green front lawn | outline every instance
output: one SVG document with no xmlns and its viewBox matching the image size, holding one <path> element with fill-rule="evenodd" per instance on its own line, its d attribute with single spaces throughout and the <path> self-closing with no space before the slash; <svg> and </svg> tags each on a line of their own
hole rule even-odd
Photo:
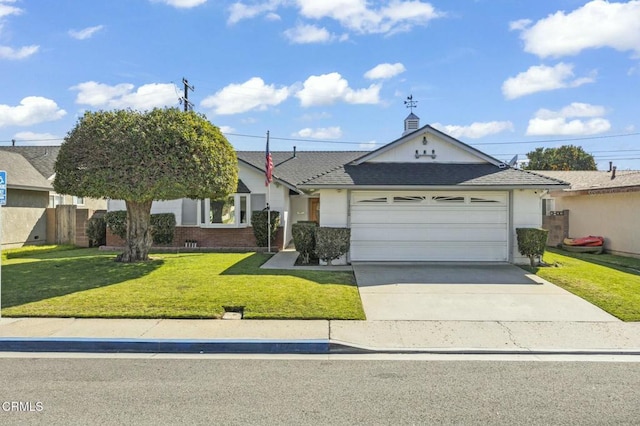
<svg viewBox="0 0 640 426">
<path fill-rule="evenodd" d="M 8 253 L 2 264 L 2 315 L 14 317 L 31 316 L 123 318 L 219 318 L 223 313 L 223 306 L 244 306 L 244 318 L 263 319 L 364 319 L 364 313 L 352 272 L 268 270 L 258 269 L 270 256 L 262 253 L 209 253 L 153 254 L 150 262 L 138 264 L 121 264 L 113 261 L 115 254 L 91 249 L 72 250 L 44 250 L 31 253 Z"/>
<path fill-rule="evenodd" d="M 575 294 L 624 321 L 640 321 L 640 259 L 636 259 L 603 254 L 603 255 L 569 253 L 554 249 L 548 249 L 544 256 L 544 262 L 558 266 L 534 268 L 535 274 Z"/>
</svg>

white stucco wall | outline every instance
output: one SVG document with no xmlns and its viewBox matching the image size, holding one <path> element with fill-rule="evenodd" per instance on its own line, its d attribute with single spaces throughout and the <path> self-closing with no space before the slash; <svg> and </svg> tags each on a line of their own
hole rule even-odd
<svg viewBox="0 0 640 426">
<path fill-rule="evenodd" d="M 640 257 L 640 227 L 638 223 L 640 208 L 640 192 L 628 192 L 624 193 L 614 193 L 555 197 L 555 210 L 569 210 L 569 237 L 579 237 L 591 235 L 599 235 L 605 237 L 605 250 L 627 256 Z"/>
<path fill-rule="evenodd" d="M 348 211 L 348 207 L 347 190 L 328 190 L 320 190 L 320 226 L 331 227 L 347 227 L 348 221 L 347 217 Z"/>
<path fill-rule="evenodd" d="M 538 228 L 542 227 L 542 203 L 541 198 L 543 190 L 512 190 L 512 221 L 510 237 L 511 239 L 513 263 L 520 264 L 528 264 L 529 260 L 526 256 L 522 256 L 518 250 L 516 228 L 521 228 L 525 227 Z"/>
</svg>

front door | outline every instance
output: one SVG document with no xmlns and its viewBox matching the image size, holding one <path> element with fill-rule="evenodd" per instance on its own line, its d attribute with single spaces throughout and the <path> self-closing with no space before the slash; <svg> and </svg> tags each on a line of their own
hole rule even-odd
<svg viewBox="0 0 640 426">
<path fill-rule="evenodd" d="M 320 222 L 320 207 L 319 198 L 310 198 L 309 201 L 309 220 L 315 222 L 319 224 Z"/>
</svg>

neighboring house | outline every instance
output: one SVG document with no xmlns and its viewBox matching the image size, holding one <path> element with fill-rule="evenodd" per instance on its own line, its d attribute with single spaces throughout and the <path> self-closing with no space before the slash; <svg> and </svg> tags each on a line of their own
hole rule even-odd
<svg viewBox="0 0 640 426">
<path fill-rule="evenodd" d="M 174 212 L 178 225 L 174 246 L 184 245 L 186 240 L 197 241 L 200 247 L 254 247 L 255 243 L 250 225 L 251 211 L 264 209 L 269 197 L 271 209 L 280 212 L 282 219 L 279 248 L 286 246 L 291 241 L 291 224 L 301 221 L 315 220 L 322 226 L 351 228 L 350 261 L 482 261 L 523 263 L 529 260 L 519 254 L 516 241 L 516 227 L 541 227 L 542 197 L 545 191 L 567 188 L 566 182 L 514 168 L 427 125 L 420 128 L 418 117 L 411 113 L 405 121 L 405 131 L 402 137 L 372 152 L 271 152 L 275 166 L 269 195 L 264 183 L 265 152 L 238 152 L 239 182 L 237 192 L 224 201 L 182 199 L 154 202 L 151 212 Z M 111 200 L 109 210 L 124 210 L 124 202 Z"/>
<path fill-rule="evenodd" d="M 536 173 L 568 182 L 572 186 L 568 188 L 551 191 L 547 198 L 545 213 L 553 211 L 568 211 L 568 236 L 575 237 L 597 235 L 605 237 L 605 250 L 611 253 L 629 256 L 640 257 L 640 228 L 638 224 L 638 212 L 640 212 L 640 171 L 617 171 L 613 167 L 611 171 L 536 171 Z"/>
<path fill-rule="evenodd" d="M 51 185 L 24 157 L 19 154 L 0 150 L 0 170 L 7 171 L 7 184 L 6 205 L 1 208 L 1 238 L 2 248 L 11 248 L 20 247 L 26 244 L 44 244 L 46 240 L 46 211 L 49 200 L 49 193 L 52 189 Z"/>
<path fill-rule="evenodd" d="M 44 177 L 49 181 L 52 186 L 55 175 L 55 163 L 61 146 L 2 146 L 0 150 L 20 154 Z M 97 199 L 57 194 L 52 187 L 49 196 L 48 203 L 48 207 L 55 207 L 58 205 L 75 205 L 79 208 L 86 208 L 92 210 L 105 210 L 107 204 L 105 199 Z"/>
</svg>

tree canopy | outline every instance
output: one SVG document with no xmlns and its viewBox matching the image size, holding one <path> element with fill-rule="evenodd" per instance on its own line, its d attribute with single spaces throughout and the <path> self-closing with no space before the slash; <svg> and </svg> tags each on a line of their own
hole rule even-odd
<svg viewBox="0 0 640 426">
<path fill-rule="evenodd" d="M 584 151 L 581 147 L 570 145 L 565 145 L 557 148 L 537 148 L 527 154 L 529 162 L 525 169 L 532 170 L 556 170 L 560 171 L 579 170 L 597 170 L 596 162 L 593 156 Z"/>
<path fill-rule="evenodd" d="M 233 148 L 219 130 L 202 115 L 194 112 L 185 112 L 173 108 L 143 112 L 125 110 L 86 112 L 65 138 L 56 161 L 54 187 L 58 193 L 87 197 L 121 199 L 126 201 L 128 215 L 127 230 L 127 246 L 120 260 L 127 261 L 147 260 L 151 241 L 149 226 L 151 201 L 184 198 L 204 198 L 221 199 L 236 191 L 237 183 L 237 158 Z"/>
</svg>

